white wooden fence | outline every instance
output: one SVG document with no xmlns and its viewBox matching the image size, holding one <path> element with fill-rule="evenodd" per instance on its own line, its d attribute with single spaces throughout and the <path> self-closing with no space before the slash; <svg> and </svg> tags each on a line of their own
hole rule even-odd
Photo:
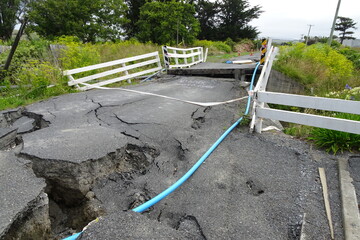
<svg viewBox="0 0 360 240">
<path fill-rule="evenodd" d="M 206 61 L 207 49 L 206 50 L 205 57 L 204 55 L 203 48 L 201 47 L 187 48 L 188 49 L 182 48 L 176 48 L 167 46 L 163 46 L 162 51 L 163 49 L 163 54 L 164 60 L 166 67 L 170 69 L 173 68 L 182 68 L 189 67 L 196 64 Z"/>
<path fill-rule="evenodd" d="M 266 92 L 266 86 L 270 74 L 273 61 L 278 51 L 278 48 L 271 48 L 270 53 L 267 58 L 256 86 L 253 93 L 254 99 L 252 115 L 252 121 L 250 127 L 250 131 L 256 130 L 257 132 L 261 133 L 262 127 L 262 119 L 265 118 L 311 126 L 335 130 L 357 134 L 360 134 L 360 121 L 356 121 L 316 115 L 266 108 L 264 103 L 280 104 L 282 105 L 291 106 L 321 110 L 355 114 L 360 114 L 360 101 L 355 101 L 306 96 L 271 92 Z"/>
<path fill-rule="evenodd" d="M 62 73 L 67 76 L 68 76 L 69 80 L 68 85 L 71 86 L 75 85 L 81 90 L 85 90 L 110 84 L 121 81 L 126 80 L 130 81 L 132 78 L 155 72 L 162 69 L 158 51 L 146 54 L 117 60 L 94 65 L 84 67 L 70 70 L 67 70 Z M 80 74 L 94 70 L 102 69 L 103 68 L 107 68 L 105 71 L 98 73 L 81 77 L 75 80 L 75 75 Z M 150 68 L 138 72 L 134 69 L 141 68 Z M 81 83 L 87 83 L 86 86 L 81 86 Z M 129 69 L 133 71 L 132 73 L 129 73 Z M 118 68 L 114 68 L 115 65 Z M 111 77 L 109 76 L 114 75 Z M 87 85 L 89 84 L 92 86 Z"/>
</svg>

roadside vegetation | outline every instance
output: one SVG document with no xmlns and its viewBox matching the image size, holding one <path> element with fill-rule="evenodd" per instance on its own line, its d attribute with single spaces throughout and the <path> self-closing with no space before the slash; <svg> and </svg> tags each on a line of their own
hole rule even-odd
<svg viewBox="0 0 360 240">
<path fill-rule="evenodd" d="M 275 69 L 281 72 L 304 85 L 306 89 L 306 94 L 324 97 L 336 98 L 349 100 L 360 101 L 360 53 L 358 49 L 340 46 L 340 44 L 333 44 L 331 47 L 326 44 L 318 43 L 308 46 L 302 43 L 298 43 L 293 45 L 281 47 L 280 54 L 274 66 Z M 288 124 L 284 132 L 294 136 L 312 141 L 315 145 L 335 154 L 339 152 L 348 151 L 360 151 L 360 136 L 356 134 L 347 133 L 331 130 L 293 124 Z M 319 111 L 277 105 L 272 107 L 295 111 L 360 121 L 360 115 Z"/>
</svg>

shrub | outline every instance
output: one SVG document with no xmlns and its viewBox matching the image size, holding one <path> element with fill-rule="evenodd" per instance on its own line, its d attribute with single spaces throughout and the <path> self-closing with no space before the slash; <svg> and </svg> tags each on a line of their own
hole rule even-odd
<svg viewBox="0 0 360 240">
<path fill-rule="evenodd" d="M 229 47 L 226 43 L 219 41 L 215 41 L 217 42 L 214 42 L 213 46 L 219 50 L 223 52 L 228 53 L 232 52 L 230 45 Z"/>
<path fill-rule="evenodd" d="M 226 53 L 230 53 L 232 52 L 231 47 L 224 42 L 218 41 L 200 40 L 196 40 L 193 44 L 192 46 L 199 46 L 205 48 L 203 49 L 208 48 L 209 50 L 209 55 L 221 54 Z"/>
<path fill-rule="evenodd" d="M 231 51 L 235 51 L 234 48 L 236 43 L 230 38 L 228 37 L 225 41 L 225 45 L 226 43 L 229 47 L 230 45 Z"/>
<path fill-rule="evenodd" d="M 355 68 L 360 69 L 360 52 L 359 52 L 354 49 L 352 49 L 347 47 L 339 50 L 339 53 L 343 54 L 348 60 L 352 61 L 355 67 Z"/>
<path fill-rule="evenodd" d="M 30 41 L 26 40 L 22 40 L 19 44 L 14 55 L 9 69 L 6 74 L 10 81 L 14 84 L 18 84 L 15 76 L 17 72 L 21 71 L 24 63 L 25 65 L 28 61 L 37 60 L 48 60 L 51 58 L 51 54 L 49 50 L 49 42 L 45 40 Z M 0 65 L 5 63 L 8 56 L 9 51 L 6 52 L 0 55 Z"/>
<path fill-rule="evenodd" d="M 89 43 L 85 44 L 81 43 L 77 37 L 68 36 L 64 36 L 59 38 L 56 42 L 56 44 L 67 46 L 61 50 L 59 61 L 60 61 L 60 67 L 64 70 L 72 69 L 87 66 L 96 64 L 100 62 L 100 55 L 97 49 L 93 47 L 93 45 Z"/>
<path fill-rule="evenodd" d="M 321 148 L 326 148 L 326 152 L 333 152 L 335 155 L 338 151 L 342 152 L 345 151 L 360 150 L 360 135 L 332 130 L 319 128 L 314 128 L 311 133 L 311 136 L 307 139 L 314 141 L 315 145 Z M 358 121 L 360 121 L 360 115 L 351 114 L 343 113 L 338 113 L 334 117 Z"/>
<path fill-rule="evenodd" d="M 296 80 L 305 85 L 308 89 L 313 88 L 315 93 L 320 95 L 330 91 L 336 91 L 343 88 L 350 78 L 352 78 L 354 73 L 354 64 L 344 56 L 329 46 L 325 44 L 318 43 L 307 47 L 304 43 L 299 43 L 292 46 L 287 46 L 281 47 L 281 53 L 274 65 L 274 69 L 275 69 Z"/>
</svg>

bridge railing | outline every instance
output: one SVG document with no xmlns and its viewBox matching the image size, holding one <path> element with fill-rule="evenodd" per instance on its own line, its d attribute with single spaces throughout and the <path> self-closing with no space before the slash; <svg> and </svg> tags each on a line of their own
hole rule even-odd
<svg viewBox="0 0 360 240">
<path fill-rule="evenodd" d="M 130 82 L 132 78 L 140 76 L 147 74 L 156 72 L 162 69 L 162 68 L 158 51 L 150 53 L 141 55 L 117 60 L 94 65 L 84 67 L 65 71 L 62 73 L 66 76 L 68 76 L 69 80 L 68 85 L 72 86 L 76 85 L 80 90 L 85 90 L 110 84 L 126 80 Z M 94 70 L 99 72 L 101 68 L 104 71 L 92 74 Z M 86 86 L 81 86 L 81 83 L 87 83 Z M 79 76 L 80 74 L 80 78 L 75 79 L 76 75 Z"/>
<path fill-rule="evenodd" d="M 318 97 L 270 92 L 266 91 L 267 82 L 270 74 L 273 61 L 277 53 L 277 49 L 272 48 L 270 53 L 267 58 L 256 86 L 253 92 L 254 98 L 252 117 L 252 121 L 250 125 L 250 131 L 254 130 L 259 133 L 261 133 L 262 127 L 262 119 L 265 118 L 311 126 L 352 133 L 356 134 L 360 134 L 360 121 L 356 121 L 304 113 L 273 109 L 265 107 L 265 103 L 278 104 L 303 108 L 355 114 L 360 114 L 360 101 L 356 101 Z"/>
<path fill-rule="evenodd" d="M 184 68 L 192 66 L 199 63 L 204 62 L 204 52 L 202 47 L 186 48 L 178 48 L 166 46 L 163 46 L 162 48 L 165 66 L 167 69 L 176 68 Z"/>
</svg>

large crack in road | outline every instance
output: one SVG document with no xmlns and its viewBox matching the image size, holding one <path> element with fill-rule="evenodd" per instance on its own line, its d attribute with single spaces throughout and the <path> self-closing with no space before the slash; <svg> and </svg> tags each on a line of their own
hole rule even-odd
<svg viewBox="0 0 360 240">
<path fill-rule="evenodd" d="M 324 153 L 311 150 L 307 144 L 276 134 L 250 135 L 246 126 L 237 128 L 221 145 L 190 180 L 170 196 L 141 214 L 130 211 L 160 193 L 182 176 L 238 117 L 245 103 L 233 103 L 228 105 L 205 108 L 157 98 L 112 90 L 102 90 L 65 95 L 31 105 L 26 108 L 1 112 L 0 117 L 1 141 L 0 162 L 5 168 L 14 169 L 11 173 L 1 172 L 0 183 L 4 191 L 0 204 L 10 206 L 6 212 L 2 210 L 1 215 L 5 220 L 0 223 L 0 239 L 59 239 L 79 231 L 95 218 L 101 217 L 98 223 L 91 225 L 82 235 L 80 239 L 288 239 L 299 239 L 304 213 L 308 215 L 306 234 L 311 239 L 325 238 L 329 237 L 316 168 L 321 164 L 327 164 L 336 176 L 335 162 Z M 152 83 L 135 86 L 137 90 L 157 93 L 187 100 L 209 102 L 226 100 L 247 94 L 234 80 L 197 77 L 176 77 L 168 76 Z M 343 238 L 340 214 L 336 206 L 334 212 L 336 237 Z M 339 205 L 339 197 L 335 186 L 331 191 L 335 206 Z M 14 185 L 18 173 L 27 178 Z M 15 198 L 19 201 L 17 205 L 8 204 Z M 27 189 L 26 197 L 21 194 L 23 188 Z M 333 177 L 331 183 L 336 186 L 336 181 Z"/>
</svg>

